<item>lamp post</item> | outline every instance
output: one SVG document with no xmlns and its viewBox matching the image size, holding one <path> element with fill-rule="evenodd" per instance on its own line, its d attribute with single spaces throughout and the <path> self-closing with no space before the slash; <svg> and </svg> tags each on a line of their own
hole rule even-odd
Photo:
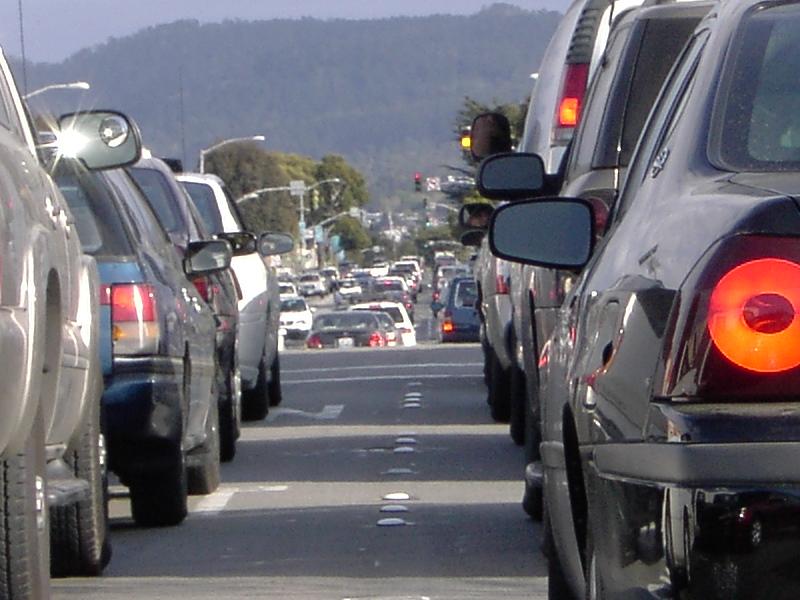
<svg viewBox="0 0 800 600">
<path fill-rule="evenodd" d="M 70 89 L 87 90 L 91 87 L 89 83 L 84 81 L 78 81 L 69 83 L 50 84 L 35 90 L 24 95 L 24 99 L 28 100 L 33 97 L 48 91 L 59 89 Z"/>
<path fill-rule="evenodd" d="M 253 136 L 232 138 L 226 139 L 200 151 L 199 166 L 200 173 L 205 173 L 205 156 L 211 152 L 223 146 L 234 143 L 250 141 L 265 141 L 265 135 L 255 135 Z"/>
</svg>

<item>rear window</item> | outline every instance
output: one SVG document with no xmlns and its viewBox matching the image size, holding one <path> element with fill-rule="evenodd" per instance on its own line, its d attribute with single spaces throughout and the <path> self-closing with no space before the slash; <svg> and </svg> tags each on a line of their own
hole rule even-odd
<svg viewBox="0 0 800 600">
<path fill-rule="evenodd" d="M 474 280 L 467 280 L 458 282 L 455 291 L 454 305 L 458 308 L 473 308 L 477 299 L 477 292 L 476 285 Z"/>
<path fill-rule="evenodd" d="M 224 232 L 224 230 L 213 189 L 208 185 L 200 183 L 190 182 L 182 182 L 184 186 L 191 198 L 205 226 L 211 234 L 216 234 Z"/>
<path fill-rule="evenodd" d="M 169 232 L 173 233 L 182 231 L 182 229 L 169 184 L 163 173 L 157 170 L 143 167 L 136 167 L 128 169 L 130 174 L 142 190 L 164 229 Z"/>
<path fill-rule="evenodd" d="M 312 328 L 316 330 L 337 329 L 366 329 L 377 326 L 377 321 L 373 314 L 361 314 L 354 312 L 346 313 L 335 313 L 318 316 L 314 321 Z"/>
<path fill-rule="evenodd" d="M 54 173 L 56 183 L 60 189 L 73 215 L 83 252 L 97 257 L 131 255 L 133 251 L 127 233 L 120 216 L 117 205 L 112 198 L 110 190 L 97 174 L 89 172 L 79 173 L 70 166 L 60 166 L 58 172 Z"/>
<path fill-rule="evenodd" d="M 395 306 L 389 307 L 377 308 L 365 308 L 353 309 L 359 311 L 377 311 L 382 312 L 388 315 L 393 320 L 395 324 L 404 322 L 403 314 L 399 308 Z"/>
<path fill-rule="evenodd" d="M 385 291 L 403 291 L 403 284 L 401 281 L 387 280 L 379 280 L 378 285 Z"/>
<path fill-rule="evenodd" d="M 307 306 L 305 301 L 300 298 L 295 299 L 289 299 L 281 301 L 281 312 L 301 312 L 307 310 Z"/>
<path fill-rule="evenodd" d="M 758 9 L 748 15 L 735 38 L 736 42 L 726 69 L 725 83 L 720 89 L 712 139 L 712 155 L 716 155 L 726 167 L 739 171 L 795 171 L 800 169 L 800 6 L 792 4 Z"/>
</svg>

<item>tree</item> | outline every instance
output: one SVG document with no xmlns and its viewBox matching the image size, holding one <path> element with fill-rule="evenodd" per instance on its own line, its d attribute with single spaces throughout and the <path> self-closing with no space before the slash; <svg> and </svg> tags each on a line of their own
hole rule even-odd
<svg viewBox="0 0 800 600">
<path fill-rule="evenodd" d="M 351 217 L 341 217 L 336 223 L 331 231 L 332 235 L 339 235 L 341 248 L 351 254 L 366 249 L 372 245 L 372 239 L 359 220 Z"/>
<path fill-rule="evenodd" d="M 499 112 L 507 117 L 511 125 L 512 140 L 516 141 L 522 138 L 528 108 L 529 98 L 520 103 L 494 104 L 493 106 L 479 102 L 468 96 L 466 96 L 457 115 L 454 126 L 454 132 L 456 139 L 460 141 L 461 135 L 463 128 L 471 125 L 476 116 L 483 113 L 490 112 Z"/>
</svg>

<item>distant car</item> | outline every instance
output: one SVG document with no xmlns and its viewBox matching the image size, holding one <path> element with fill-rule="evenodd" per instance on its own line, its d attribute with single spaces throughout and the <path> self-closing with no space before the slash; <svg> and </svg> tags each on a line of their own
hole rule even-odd
<svg viewBox="0 0 800 600">
<path fill-rule="evenodd" d="M 373 291 L 369 296 L 369 301 L 385 301 L 398 302 L 404 305 L 412 322 L 414 321 L 414 310 L 415 306 L 414 301 L 404 277 L 388 276 L 376 280 Z"/>
<path fill-rule="evenodd" d="M 386 325 L 377 316 L 369 312 L 336 311 L 316 316 L 306 342 L 307 347 L 311 349 L 336 348 L 371 347 L 375 348 L 387 346 Z"/>
<path fill-rule="evenodd" d="M 313 317 L 312 311 L 309 307 L 304 298 L 297 296 L 289 296 L 281 299 L 281 304 L 280 327 L 286 330 L 287 337 L 291 339 L 304 339 L 307 335 L 311 328 Z"/>
<path fill-rule="evenodd" d="M 459 277 L 452 280 L 449 286 L 447 296 L 443 306 L 443 316 L 440 326 L 440 342 L 480 342 L 480 321 L 476 307 L 477 295 L 477 286 L 475 280 L 471 277 Z"/>
<path fill-rule="evenodd" d="M 386 301 L 381 301 L 377 302 L 373 302 L 357 304 L 352 306 L 350 310 L 357 311 L 379 311 L 387 313 L 393 320 L 403 346 L 415 346 L 417 342 L 414 326 L 403 304 L 402 303 Z"/>
<path fill-rule="evenodd" d="M 335 289 L 335 285 L 339 278 L 339 273 L 337 267 L 325 267 L 320 269 L 319 273 L 327 285 L 327 289 L 328 293 L 332 293 Z"/>
<path fill-rule="evenodd" d="M 297 288 L 294 283 L 279 280 L 279 291 L 281 300 L 288 297 L 298 296 L 299 294 Z"/>
<path fill-rule="evenodd" d="M 362 289 L 360 283 L 355 278 L 345 278 L 339 280 L 337 283 L 337 289 L 334 295 L 338 303 L 352 303 L 360 299 L 362 295 Z"/>
<path fill-rule="evenodd" d="M 303 273 L 298 280 L 298 285 L 299 291 L 302 296 L 325 296 L 327 293 L 327 286 L 321 276 L 317 273 Z"/>
</svg>

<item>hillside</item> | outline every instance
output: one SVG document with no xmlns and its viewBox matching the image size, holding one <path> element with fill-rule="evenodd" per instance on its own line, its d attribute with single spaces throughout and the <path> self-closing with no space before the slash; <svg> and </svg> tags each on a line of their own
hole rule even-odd
<svg viewBox="0 0 800 600">
<path fill-rule="evenodd" d="M 412 171 L 445 172 L 437 165 L 459 163 L 452 132 L 455 118 L 465 95 L 486 102 L 519 102 L 531 92 L 529 74 L 537 69 L 541 55 L 561 15 L 553 12 L 527 11 L 498 3 L 472 16 L 440 16 L 359 21 L 302 19 L 212 24 L 184 21 L 156 27 L 79 52 L 60 64 L 28 65 L 29 90 L 53 82 L 88 80 L 93 88 L 86 96 L 94 106 L 124 109 L 139 122 L 147 145 L 160 155 L 181 156 L 182 120 L 188 166 L 194 166 L 199 150 L 225 138 L 265 133 L 267 148 L 317 157 L 330 153 L 342 154 L 365 174 L 374 195 L 383 196 L 409 187 Z M 74 102 L 74 91 L 47 95 L 47 102 Z M 75 108 L 61 103 L 59 110 Z"/>
</svg>

